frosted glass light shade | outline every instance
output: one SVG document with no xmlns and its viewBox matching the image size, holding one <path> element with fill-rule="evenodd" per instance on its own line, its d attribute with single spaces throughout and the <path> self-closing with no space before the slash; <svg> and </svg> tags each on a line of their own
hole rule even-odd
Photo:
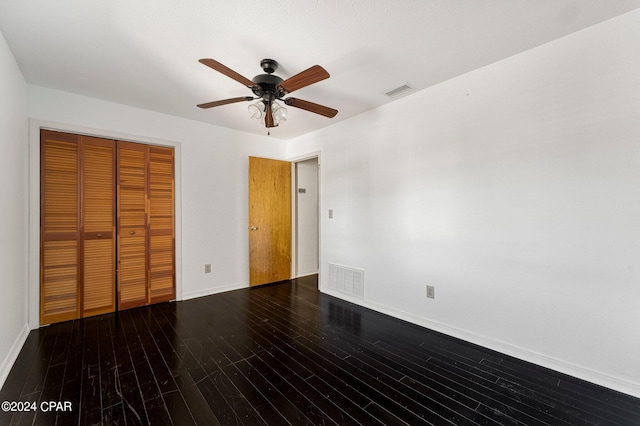
<svg viewBox="0 0 640 426">
<path fill-rule="evenodd" d="M 265 106 L 263 102 L 259 101 L 254 104 L 249 105 L 248 108 L 249 113 L 252 119 L 259 121 L 263 118 L 264 114 Z"/>
<path fill-rule="evenodd" d="M 277 125 L 287 120 L 287 109 L 279 105 L 274 102 L 272 108 L 272 113 L 274 121 Z"/>
</svg>

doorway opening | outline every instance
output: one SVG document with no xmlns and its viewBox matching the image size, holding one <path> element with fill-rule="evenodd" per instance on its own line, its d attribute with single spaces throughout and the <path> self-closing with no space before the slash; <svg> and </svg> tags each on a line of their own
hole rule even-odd
<svg viewBox="0 0 640 426">
<path fill-rule="evenodd" d="M 295 278 L 299 278 L 318 274 L 319 270 L 320 244 L 320 226 L 319 165 L 318 156 L 294 162 L 294 174 L 295 184 L 293 185 L 295 217 L 294 223 L 295 229 L 294 236 L 295 240 L 294 247 L 294 263 L 293 274 Z"/>
</svg>

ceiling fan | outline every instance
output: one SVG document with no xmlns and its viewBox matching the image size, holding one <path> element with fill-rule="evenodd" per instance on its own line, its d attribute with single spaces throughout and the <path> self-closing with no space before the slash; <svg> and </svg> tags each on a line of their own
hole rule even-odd
<svg viewBox="0 0 640 426">
<path fill-rule="evenodd" d="M 290 93 L 330 77 L 329 73 L 319 65 L 315 65 L 285 80 L 273 74 L 278 67 L 278 63 L 272 59 L 264 59 L 259 63 L 265 73 L 256 76 L 250 80 L 217 61 L 213 59 L 200 59 L 199 62 L 237 81 L 253 91 L 255 97 L 251 96 L 233 98 L 199 104 L 197 106 L 204 109 L 234 103 L 259 99 L 255 104 L 251 104 L 248 108 L 252 118 L 258 121 L 264 120 L 265 127 L 269 128 L 278 126 L 281 122 L 286 121 L 286 109 L 275 101 L 281 101 L 287 105 L 331 118 L 339 112 L 335 109 L 293 97 L 283 98 Z"/>
</svg>

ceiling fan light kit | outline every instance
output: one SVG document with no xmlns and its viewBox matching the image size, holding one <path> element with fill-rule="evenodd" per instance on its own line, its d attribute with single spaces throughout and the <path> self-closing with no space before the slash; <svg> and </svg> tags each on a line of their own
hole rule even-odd
<svg viewBox="0 0 640 426">
<path fill-rule="evenodd" d="M 265 102 L 261 100 L 248 106 L 248 110 L 251 118 L 259 124 L 262 124 L 262 121 L 265 116 L 266 112 L 266 107 Z M 272 105 L 272 114 L 275 126 L 277 126 L 287 120 L 287 109 L 283 107 L 279 104 L 273 100 Z"/>
<path fill-rule="evenodd" d="M 239 97 L 199 104 L 197 106 L 205 109 L 238 102 L 260 100 L 248 106 L 248 110 L 251 118 L 260 123 L 264 122 L 266 128 L 275 127 L 287 120 L 287 109 L 275 101 L 280 101 L 287 105 L 331 118 L 339 112 L 335 109 L 297 98 L 284 98 L 287 94 L 323 80 L 329 78 L 329 73 L 319 65 L 315 65 L 285 80 L 273 74 L 278 69 L 278 62 L 272 59 L 263 59 L 260 63 L 264 73 L 256 76 L 250 80 L 215 60 L 206 58 L 198 61 L 203 64 L 242 84 L 251 90 L 255 96 Z"/>
</svg>

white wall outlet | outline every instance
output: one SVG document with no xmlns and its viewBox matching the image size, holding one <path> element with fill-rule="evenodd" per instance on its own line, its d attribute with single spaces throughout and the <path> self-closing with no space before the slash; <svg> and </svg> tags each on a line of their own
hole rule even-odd
<svg viewBox="0 0 640 426">
<path fill-rule="evenodd" d="M 427 285 L 426 288 L 426 297 L 431 299 L 435 299 L 435 287 L 430 285 Z"/>
<path fill-rule="evenodd" d="M 332 219 L 333 217 L 333 209 L 329 209 L 328 211 L 328 215 L 329 219 Z"/>
<path fill-rule="evenodd" d="M 205 274 L 207 273 L 211 273 L 212 269 L 212 265 L 210 264 L 205 264 L 204 266 L 204 270 Z"/>
</svg>

